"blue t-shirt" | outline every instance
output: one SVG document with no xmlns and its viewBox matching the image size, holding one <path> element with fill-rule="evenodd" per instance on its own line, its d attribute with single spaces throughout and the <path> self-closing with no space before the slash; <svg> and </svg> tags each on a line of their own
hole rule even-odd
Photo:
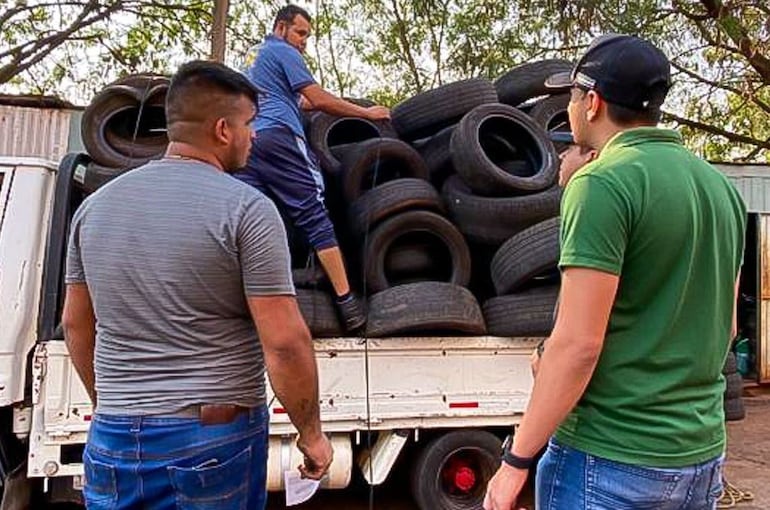
<svg viewBox="0 0 770 510">
<path fill-rule="evenodd" d="M 248 59 L 250 63 L 246 73 L 253 84 L 260 90 L 258 115 L 253 124 L 255 131 L 271 128 L 285 126 L 298 136 L 304 139 L 305 137 L 302 127 L 299 105 L 300 90 L 309 85 L 315 83 L 300 52 L 283 40 L 273 35 L 268 35 L 263 43 L 255 48 L 253 58 Z"/>
</svg>

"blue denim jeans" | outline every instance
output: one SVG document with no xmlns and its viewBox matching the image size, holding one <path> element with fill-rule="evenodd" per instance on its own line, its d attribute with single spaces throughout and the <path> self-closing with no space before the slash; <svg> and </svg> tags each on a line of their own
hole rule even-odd
<svg viewBox="0 0 770 510">
<path fill-rule="evenodd" d="M 723 457 L 685 468 L 650 468 L 616 462 L 600 458 L 560 444 L 552 439 L 538 466 L 536 477 L 536 501 L 538 510 L 641 510 L 645 509 L 666 510 L 713 510 L 722 490 L 721 473 Z"/>
<path fill-rule="evenodd" d="M 268 427 L 268 413 L 265 405 L 239 415 L 231 423 L 219 425 L 201 425 L 197 418 L 189 418 L 94 415 L 84 455 L 85 483 L 84 496 L 88 510 L 106 510 L 144 508 L 156 510 L 176 509 L 183 510 L 263 510 L 266 503 L 266 474 Z"/>
</svg>

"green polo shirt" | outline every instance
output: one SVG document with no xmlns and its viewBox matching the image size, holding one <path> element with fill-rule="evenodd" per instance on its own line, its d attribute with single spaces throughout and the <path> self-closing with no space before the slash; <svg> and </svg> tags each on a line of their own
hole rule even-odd
<svg viewBox="0 0 770 510">
<path fill-rule="evenodd" d="M 723 454 L 725 443 L 723 404 L 724 379 L 721 374 L 730 339 L 735 282 L 742 258 L 747 210 L 737 191 L 719 171 L 684 148 L 680 136 L 674 131 L 645 127 L 620 132 L 605 146 L 599 158 L 579 171 L 566 187 L 562 203 L 560 268 L 584 267 L 621 276 L 599 362 L 584 395 L 556 432 L 558 442 L 609 460 L 651 467 L 682 467 L 709 460 Z"/>
</svg>

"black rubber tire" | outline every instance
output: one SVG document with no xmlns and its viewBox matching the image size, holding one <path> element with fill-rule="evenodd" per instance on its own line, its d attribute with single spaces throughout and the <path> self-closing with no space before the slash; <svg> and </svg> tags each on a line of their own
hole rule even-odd
<svg viewBox="0 0 770 510">
<path fill-rule="evenodd" d="M 486 331 L 481 310 L 474 296 L 468 289 L 450 283 L 440 282 L 419 282 L 393 287 L 379 292 L 370 297 L 366 333 L 368 337 L 383 337 L 407 334 L 428 333 L 438 334 L 443 333 L 477 335 L 484 335 Z"/>
<path fill-rule="evenodd" d="M 443 129 L 439 132 L 415 146 L 417 150 L 423 158 L 430 174 L 430 180 L 435 186 L 440 188 L 447 178 L 455 172 L 450 151 L 450 146 L 451 136 L 455 127 L 454 125 Z"/>
<path fill-rule="evenodd" d="M 341 162 L 340 180 L 344 198 L 349 203 L 354 201 L 367 191 L 375 188 L 382 183 L 403 178 L 414 178 L 428 181 L 429 173 L 424 161 L 417 151 L 401 140 L 381 138 L 368 140 L 358 144 L 347 152 Z"/>
<path fill-rule="evenodd" d="M 481 78 L 475 78 L 447 84 L 434 89 L 416 95 L 396 105 L 391 112 L 393 126 L 400 137 L 409 141 L 431 136 L 443 129 L 456 123 L 468 112 L 480 105 L 497 102 L 497 96 L 494 85 L 488 80 Z"/>
<path fill-rule="evenodd" d="M 331 290 L 331 285 L 323 269 L 319 266 L 313 266 L 315 267 L 297 268 L 292 269 L 292 277 L 295 288 L 300 289 L 323 290 Z"/>
<path fill-rule="evenodd" d="M 344 335 L 344 330 L 341 325 L 338 317 L 335 303 L 331 294 L 322 290 L 304 289 L 297 289 L 297 299 L 300 310 L 313 337 L 318 338 L 339 337 Z"/>
<path fill-rule="evenodd" d="M 336 146 L 356 143 L 375 138 L 396 138 L 396 134 L 391 125 L 390 121 L 371 121 L 366 119 L 351 117 L 338 117 L 321 112 L 317 112 L 309 118 L 308 142 L 317 158 L 322 169 L 330 175 L 338 175 L 340 167 L 340 162 L 331 149 Z"/>
<path fill-rule="evenodd" d="M 728 375 L 733 374 L 738 372 L 736 355 L 731 350 L 727 355 L 725 363 L 722 372 L 724 375 Z"/>
<path fill-rule="evenodd" d="M 550 93 L 545 86 L 545 80 L 553 74 L 560 72 L 571 71 L 573 66 L 571 62 L 560 59 L 549 59 L 522 64 L 512 69 L 497 79 L 495 83 L 495 87 L 499 98 L 499 102 L 514 106 L 521 104 L 529 99 Z"/>
<path fill-rule="evenodd" d="M 560 94 L 547 97 L 535 104 L 529 114 L 535 122 L 547 131 L 571 131 L 567 114 L 567 109 L 570 99 L 570 94 Z"/>
<path fill-rule="evenodd" d="M 741 397 L 743 393 L 743 383 L 744 385 L 743 377 L 740 373 L 736 372 L 725 376 L 726 384 L 724 398 L 728 400 Z"/>
<path fill-rule="evenodd" d="M 83 173 L 79 175 L 75 175 L 74 180 L 84 192 L 91 193 L 97 190 L 115 178 L 134 168 L 128 167 L 120 167 L 116 168 L 103 166 L 93 162 L 87 165 Z"/>
<path fill-rule="evenodd" d="M 744 419 L 746 414 L 744 403 L 742 398 L 736 398 L 732 399 L 725 399 L 723 403 L 725 416 L 725 421 L 739 421 Z"/>
<path fill-rule="evenodd" d="M 448 432 L 432 440 L 422 448 L 412 468 L 411 477 L 411 488 L 413 497 L 420 510 L 474 510 L 482 508 L 486 487 L 492 476 L 500 465 L 500 453 L 502 445 L 500 439 L 491 433 L 483 430 L 461 430 Z M 467 494 L 450 493 L 446 485 L 446 481 L 442 475 L 444 467 L 452 457 L 458 458 L 458 454 L 468 460 L 472 459 L 480 474 Z"/>
<path fill-rule="evenodd" d="M 447 271 L 441 275 L 450 283 L 461 286 L 467 286 L 471 275 L 471 258 L 468 246 L 462 235 L 450 221 L 435 213 L 427 211 L 408 211 L 396 215 L 384 221 L 370 232 L 364 251 L 364 269 L 366 286 L 370 293 L 380 292 L 401 282 L 390 282 L 385 263 L 390 248 L 397 246 L 399 241 L 405 244 L 411 244 L 418 239 L 427 243 L 436 243 L 445 250 Z M 443 269 L 442 257 L 436 256 L 438 269 Z M 435 280 L 438 275 L 426 275 L 426 280 Z"/>
<path fill-rule="evenodd" d="M 514 235 L 533 225 L 558 215 L 562 190 L 557 185 L 542 192 L 528 195 L 505 197 L 483 197 L 474 195 L 458 176 L 452 176 L 443 184 L 442 195 L 450 217 L 469 241 L 492 246 L 498 246 Z"/>
<path fill-rule="evenodd" d="M 498 296 L 511 294 L 528 282 L 534 277 L 558 266 L 559 254 L 559 222 L 560 218 L 556 217 L 539 223 L 517 234 L 503 244 L 498 250 L 493 258 L 491 265 L 492 280 Z"/>
<path fill-rule="evenodd" d="M 478 107 L 464 117 L 453 132 L 450 144 L 454 168 L 470 188 L 477 194 L 493 196 L 544 190 L 554 185 L 558 175 L 559 159 L 553 144 L 545 131 L 527 115 L 513 107 L 501 104 L 490 104 Z M 527 162 L 522 171 L 521 163 L 513 163 L 520 161 Z"/>
<path fill-rule="evenodd" d="M 402 246 L 389 250 L 385 260 L 386 271 L 390 274 L 407 274 L 418 275 L 429 271 L 434 263 L 429 246 L 422 244 L 413 244 L 415 245 Z"/>
<path fill-rule="evenodd" d="M 89 154 L 96 163 L 106 167 L 136 167 L 148 161 L 162 156 L 168 143 L 165 131 L 166 124 L 165 113 L 165 98 L 169 81 L 167 77 L 156 75 L 132 75 L 107 86 L 94 98 L 84 111 L 81 126 L 81 136 L 83 143 Z"/>
<path fill-rule="evenodd" d="M 515 294 L 492 298 L 486 301 L 482 308 L 489 335 L 512 337 L 535 337 L 548 336 L 551 332 L 554 322 L 554 313 L 559 291 L 559 286 L 548 286 L 535 288 Z"/>
<path fill-rule="evenodd" d="M 384 183 L 365 193 L 351 204 L 349 212 L 350 224 L 352 232 L 357 235 L 362 235 L 383 220 L 397 213 L 409 210 L 428 210 L 444 213 L 444 204 L 438 192 L 429 182 L 420 179 L 410 178 L 403 178 Z"/>
</svg>

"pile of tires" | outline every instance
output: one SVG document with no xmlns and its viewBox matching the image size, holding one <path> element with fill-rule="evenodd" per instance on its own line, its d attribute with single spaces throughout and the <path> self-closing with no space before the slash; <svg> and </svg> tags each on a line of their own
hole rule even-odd
<svg viewBox="0 0 770 510">
<path fill-rule="evenodd" d="M 565 124 L 568 96 L 548 96 L 543 84 L 548 75 L 570 68 L 569 62 L 549 60 L 517 67 L 494 83 L 480 77 L 448 84 L 407 99 L 392 109 L 390 122 L 338 117 L 317 113 L 305 118 L 306 135 L 324 173 L 327 202 L 355 289 L 368 301 L 369 317 L 366 334 L 372 337 L 439 334 L 458 335 L 541 336 L 550 333 L 558 289 L 558 215 L 561 192 L 556 185 L 559 163 L 557 150 L 547 131 L 569 129 Z M 338 330 L 326 327 L 334 312 L 329 286 L 321 274 L 311 282 L 301 276 L 309 250 L 298 245 L 292 246 L 302 300 L 300 304 L 315 337 L 335 336 Z M 302 306 L 308 292 L 320 293 L 312 307 Z"/>
<path fill-rule="evenodd" d="M 152 74 L 134 74 L 120 79 L 108 85 L 95 96 L 84 112 L 81 124 L 81 137 L 85 147 L 92 160 L 83 174 L 77 176 L 83 189 L 87 192 L 91 192 L 126 171 L 162 156 L 168 143 L 166 132 L 165 99 L 169 84 L 169 77 Z"/>
<path fill-rule="evenodd" d="M 743 376 L 738 370 L 736 356 L 733 352 L 729 352 L 723 369 L 723 373 L 726 383 L 723 399 L 724 412 L 726 421 L 738 421 L 744 419 L 745 415 L 745 409 L 742 397 L 743 391 Z"/>
</svg>

